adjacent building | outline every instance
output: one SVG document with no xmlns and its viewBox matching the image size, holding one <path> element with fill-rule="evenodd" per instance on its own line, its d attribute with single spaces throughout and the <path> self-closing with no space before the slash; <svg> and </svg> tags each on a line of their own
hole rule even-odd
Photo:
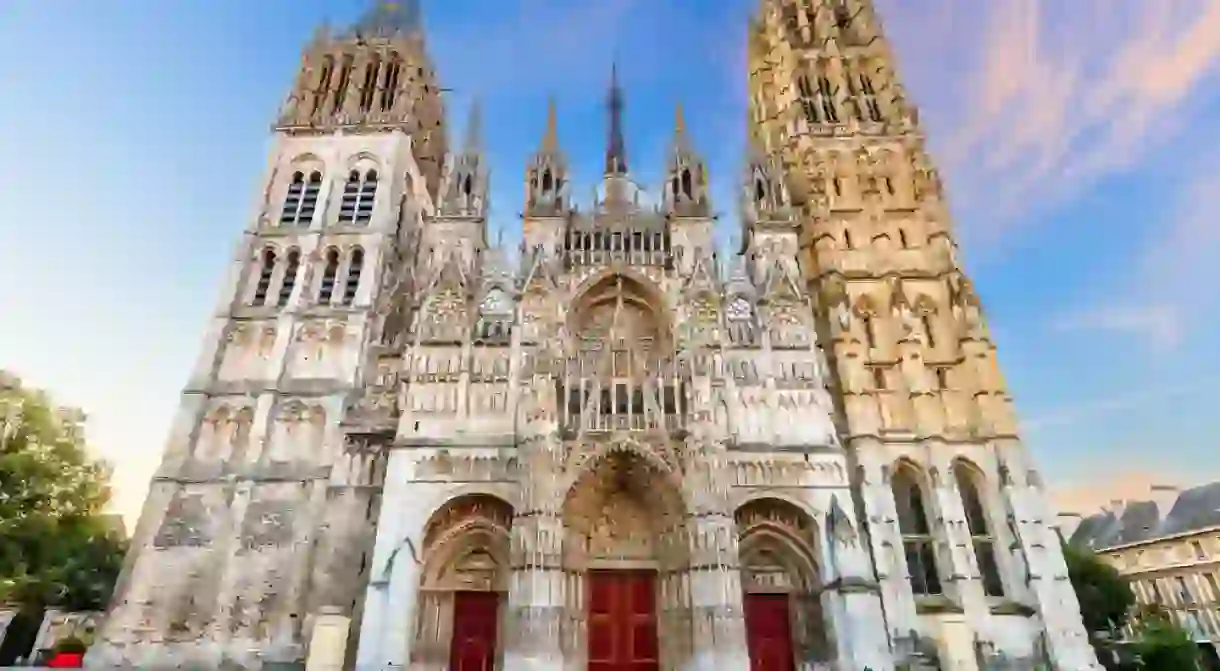
<svg viewBox="0 0 1220 671">
<path fill-rule="evenodd" d="M 1139 606 L 1156 605 L 1167 610 L 1175 620 L 1203 649 L 1211 668 L 1220 668 L 1217 646 L 1220 639 L 1220 482 L 1182 490 L 1169 486 L 1153 486 L 1150 499 L 1129 501 L 1115 500 L 1104 510 L 1086 517 L 1067 516 L 1071 526 L 1065 527 L 1070 543 L 1093 551 L 1128 578 Z M 1128 631 L 1119 633 L 1120 639 L 1128 635 Z"/>
<path fill-rule="evenodd" d="M 706 164 L 679 111 L 664 160 L 665 180 L 652 189 L 635 181 L 623 123 L 628 95 L 610 75 L 603 173 L 591 200 L 575 199 L 557 103 L 540 112 L 537 151 L 524 162 L 522 244 L 515 250 L 493 246 L 487 235 L 490 175 L 477 110 L 457 147 L 448 145 L 441 89 L 415 1 L 377 5 L 351 29 L 316 34 L 276 125 L 267 169 L 139 524 L 101 640 L 88 654 L 91 666 L 193 664 L 255 668 L 304 660 L 364 669 L 884 669 L 924 661 L 947 669 L 1018 668 L 1096 669 L 1037 470 L 1022 443 L 977 294 L 957 263 L 943 190 L 870 0 L 762 0 L 749 30 L 749 145 L 736 202 L 713 203 Z M 717 251 L 713 234 L 718 211 L 739 212 L 741 248 Z"/>
</svg>

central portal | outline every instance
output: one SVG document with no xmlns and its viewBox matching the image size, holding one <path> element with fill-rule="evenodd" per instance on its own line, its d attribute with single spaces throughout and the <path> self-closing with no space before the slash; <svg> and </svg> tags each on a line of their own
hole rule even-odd
<svg viewBox="0 0 1220 671">
<path fill-rule="evenodd" d="M 589 617 L 588 622 L 588 671 L 659 671 L 659 664 L 655 588 L 655 572 L 643 570 L 596 570 L 588 572 Z"/>
</svg>

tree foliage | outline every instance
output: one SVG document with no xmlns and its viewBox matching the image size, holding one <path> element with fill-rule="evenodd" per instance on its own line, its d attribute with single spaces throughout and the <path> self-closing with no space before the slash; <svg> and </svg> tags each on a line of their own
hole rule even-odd
<svg viewBox="0 0 1220 671">
<path fill-rule="evenodd" d="M 1098 558 L 1092 552 L 1066 544 L 1063 551 L 1070 578 L 1079 602 L 1085 627 L 1091 633 L 1116 631 L 1127 623 L 1136 599 L 1129 586 L 1116 569 Z"/>
<path fill-rule="evenodd" d="M 15 602 L 25 608 L 38 609 L 51 606 L 71 610 L 90 610 L 104 607 L 121 566 L 126 544 L 101 514 L 109 498 L 109 466 L 89 456 L 84 443 L 83 413 L 56 407 L 45 393 L 22 387 L 19 379 L 0 370 L 0 602 Z"/>
<path fill-rule="evenodd" d="M 1192 671 L 1199 668 L 1200 657 L 1198 647 L 1186 630 L 1176 624 L 1171 615 L 1163 609 L 1155 606 L 1145 607 L 1133 620 L 1133 642 L 1130 649 L 1136 654 L 1144 669 L 1172 669 L 1176 671 Z"/>
</svg>

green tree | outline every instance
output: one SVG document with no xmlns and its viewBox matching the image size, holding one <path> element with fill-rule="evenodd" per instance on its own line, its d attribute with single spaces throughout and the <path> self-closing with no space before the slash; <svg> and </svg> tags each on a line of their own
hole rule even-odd
<svg viewBox="0 0 1220 671">
<path fill-rule="evenodd" d="M 1162 669 L 1178 671 L 1192 671 L 1198 669 L 1200 660 L 1199 649 L 1186 630 L 1180 627 L 1164 609 L 1156 606 L 1150 606 L 1143 609 L 1133 620 L 1133 640 L 1131 651 L 1138 657 L 1143 669 Z"/>
<path fill-rule="evenodd" d="M 1065 544 L 1063 550 L 1071 581 L 1079 601 L 1084 625 L 1089 633 L 1112 632 L 1122 628 L 1127 623 L 1136 599 L 1128 584 L 1114 567 L 1103 561 L 1090 551 Z"/>
<path fill-rule="evenodd" d="M 84 439 L 82 412 L 57 408 L 43 391 L 24 388 L 19 379 L 0 370 L 0 602 L 18 603 L 24 611 L 39 612 L 47 606 L 79 611 L 104 608 L 122 563 L 126 543 L 101 514 L 110 497 L 108 465 L 89 456 Z"/>
</svg>

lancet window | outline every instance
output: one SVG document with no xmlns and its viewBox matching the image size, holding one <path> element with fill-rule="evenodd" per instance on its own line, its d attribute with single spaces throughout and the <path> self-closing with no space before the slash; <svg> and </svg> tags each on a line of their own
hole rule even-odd
<svg viewBox="0 0 1220 671">
<path fill-rule="evenodd" d="M 295 284 L 300 264 L 300 252 L 294 249 L 288 255 L 285 273 L 280 288 L 278 299 L 278 304 L 281 308 L 287 305 L 291 297 Z"/>
<path fill-rule="evenodd" d="M 333 75 L 335 64 L 334 57 L 328 55 L 323 58 L 321 70 L 317 86 L 316 85 L 311 115 L 315 116 L 322 110 L 330 88 L 330 82 Z"/>
<path fill-rule="evenodd" d="M 396 96 L 400 78 L 402 65 L 401 58 L 397 53 L 392 53 L 384 68 L 380 106 L 383 111 L 390 111 L 393 107 L 396 100 Z"/>
<path fill-rule="evenodd" d="M 354 302 L 359 286 L 364 264 L 364 253 L 362 249 L 356 248 L 351 252 L 342 300 L 342 305 L 349 306 Z"/>
<path fill-rule="evenodd" d="M 377 56 L 373 56 L 365 67 L 363 84 L 362 84 L 359 104 L 361 111 L 367 112 L 371 110 L 377 91 L 377 82 L 380 65 L 380 61 Z"/>
<path fill-rule="evenodd" d="M 347 54 L 343 59 L 336 88 L 332 113 L 337 113 L 341 112 L 345 103 L 347 90 L 350 83 L 353 66 L 353 57 Z"/>
<path fill-rule="evenodd" d="M 322 179 L 322 174 L 318 171 L 311 172 L 307 179 L 303 172 L 298 171 L 294 173 L 287 190 L 281 214 L 280 225 L 307 227 L 311 224 L 319 197 Z"/>
<path fill-rule="evenodd" d="M 912 592 L 917 595 L 939 595 L 943 592 L 936 561 L 935 548 L 927 513 L 921 475 L 910 464 L 898 464 L 891 479 L 891 486 L 896 506 L 899 526 Z"/>
<path fill-rule="evenodd" d="M 991 532 L 981 487 L 983 478 L 976 468 L 964 461 L 960 460 L 953 465 L 954 476 L 961 497 L 967 524 L 982 580 L 984 592 L 989 597 L 1004 597 L 1003 585 L 996 557 L 996 542 Z"/>
<path fill-rule="evenodd" d="M 277 256 L 273 250 L 268 249 L 263 252 L 261 260 L 261 264 L 254 294 L 252 300 L 252 304 L 256 306 L 265 305 L 274 273 Z"/>
<path fill-rule="evenodd" d="M 351 171 L 345 184 L 339 214 L 339 223 L 362 225 L 368 224 L 371 219 L 378 181 L 377 171 L 369 169 L 363 176 L 356 170 Z"/>
<path fill-rule="evenodd" d="M 333 248 L 329 248 L 326 253 L 325 264 L 319 289 L 318 302 L 324 304 L 329 304 L 333 295 L 339 266 L 339 253 L 337 249 Z"/>
</svg>

